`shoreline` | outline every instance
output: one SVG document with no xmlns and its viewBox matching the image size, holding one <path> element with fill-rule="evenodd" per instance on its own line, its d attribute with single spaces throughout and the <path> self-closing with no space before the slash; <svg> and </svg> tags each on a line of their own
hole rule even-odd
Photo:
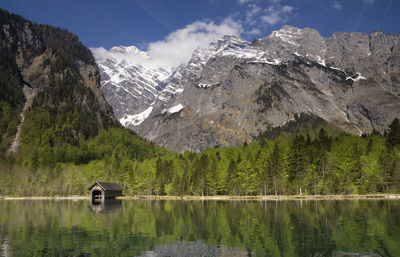
<svg viewBox="0 0 400 257">
<path fill-rule="evenodd" d="M 140 200 L 138 199 L 147 200 L 212 200 L 216 201 L 221 200 L 246 200 L 244 201 L 253 200 L 315 200 L 341 200 L 374 199 L 400 199 L 400 194 L 378 194 L 374 195 L 369 195 L 282 195 L 274 196 L 276 195 L 258 196 L 226 196 L 228 195 L 220 196 L 153 196 L 155 195 L 150 196 L 146 195 L 142 196 L 127 196 L 117 197 L 117 199 L 125 199 Z"/>
<path fill-rule="evenodd" d="M 164 196 L 148 195 L 126 196 L 122 196 L 115 198 L 122 200 L 210 200 L 214 201 L 223 200 L 288 200 L 340 200 L 377 199 L 400 199 L 400 194 L 370 194 L 366 195 L 282 195 L 274 196 L 276 195 L 258 196 L 230 196 L 228 195 L 220 196 Z M 25 196 L 21 197 L 15 196 L 0 196 L 0 200 L 89 200 L 91 196 L 84 196 L 74 195 L 72 196 Z"/>
</svg>

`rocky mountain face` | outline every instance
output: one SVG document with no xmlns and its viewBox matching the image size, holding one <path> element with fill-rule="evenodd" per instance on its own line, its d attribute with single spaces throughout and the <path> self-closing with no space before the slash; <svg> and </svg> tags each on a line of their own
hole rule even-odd
<svg viewBox="0 0 400 257">
<path fill-rule="evenodd" d="M 62 29 L 33 23 L 19 16 L 0 9 L 0 84 L 2 92 L 0 96 L 0 111 L 4 114 L 12 114 L 21 119 L 5 119 L 6 115 L 0 118 L 2 142 L 6 139 L 14 138 L 12 142 L 6 142 L 10 146 L 9 152 L 16 152 L 20 143 L 20 135 L 27 119 L 31 127 L 25 131 L 25 136 L 28 140 L 30 135 L 41 143 L 48 144 L 50 148 L 57 144 L 69 143 L 76 144 L 80 139 L 95 136 L 99 130 L 105 128 L 114 123 L 112 108 L 107 104 L 100 86 L 100 73 L 90 50 L 81 44 L 76 35 Z M 37 132 L 43 135 L 32 135 Z M 30 143 L 35 141 L 30 137 Z"/>
<path fill-rule="evenodd" d="M 317 116 L 353 134 L 369 133 L 374 129 L 382 132 L 394 118 L 400 116 L 400 35 L 391 35 L 376 31 L 370 34 L 358 33 L 334 33 L 332 37 L 324 38 L 315 30 L 307 28 L 301 29 L 285 26 L 266 37 L 248 42 L 236 36 L 225 36 L 205 49 L 196 50 L 188 64 L 178 68 L 170 74 L 158 71 L 149 71 L 142 67 L 114 63 L 110 60 L 102 61 L 97 60 L 102 74 L 102 88 L 106 98 L 115 109 L 119 111 L 117 118 L 126 126 L 134 130 L 144 137 L 164 147 L 181 152 L 186 150 L 201 151 L 207 147 L 235 145 L 250 141 L 269 128 L 283 125 L 302 114 Z M 129 92 L 143 92 L 129 95 Z M 122 101 L 112 101 L 118 98 Z M 118 79 L 111 78 L 118 75 Z"/>
<path fill-rule="evenodd" d="M 98 64 L 101 74 L 101 87 L 108 101 L 113 108 L 116 118 L 125 126 L 133 126 L 137 125 L 142 121 L 145 114 L 151 112 L 152 104 L 156 99 L 158 94 L 164 89 L 163 82 L 170 75 L 170 71 L 159 68 L 153 68 L 140 65 L 136 65 L 128 59 L 112 57 L 113 56 L 96 56 L 96 60 Z M 133 46 L 129 47 L 113 47 L 109 52 L 116 55 L 135 54 L 148 58 L 146 53 Z"/>
</svg>

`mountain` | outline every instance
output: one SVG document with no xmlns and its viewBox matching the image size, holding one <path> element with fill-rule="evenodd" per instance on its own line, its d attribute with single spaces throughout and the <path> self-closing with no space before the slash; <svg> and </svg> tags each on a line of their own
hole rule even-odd
<svg viewBox="0 0 400 257">
<path fill-rule="evenodd" d="M 120 56 L 132 54 L 138 55 L 144 58 L 149 58 L 146 53 L 133 46 L 129 47 L 114 47 L 109 51 L 110 55 L 104 56 L 96 56 L 96 60 L 98 64 L 101 74 L 101 87 L 109 103 L 113 108 L 116 117 L 124 126 L 134 125 L 138 125 L 145 115 L 147 113 L 151 111 L 151 106 L 157 96 L 163 89 L 162 82 L 169 76 L 170 72 L 160 68 L 153 68 L 140 65 L 136 65 L 128 59 L 121 58 Z"/>
<path fill-rule="evenodd" d="M 1 88 L 0 99 L 0 112 L 1 152 L 17 153 L 29 149 L 30 154 L 36 154 L 40 157 L 42 153 L 38 153 L 38 149 L 46 149 L 50 152 L 65 145 L 78 146 L 82 140 L 95 137 L 101 130 L 119 126 L 113 116 L 112 109 L 105 100 L 100 87 L 100 74 L 91 51 L 79 42 L 78 37 L 66 30 L 45 25 L 38 25 L 19 16 L 0 9 L 0 84 Z"/>
<path fill-rule="evenodd" d="M 253 139 L 272 128 L 282 126 L 304 114 L 318 117 L 348 132 L 359 135 L 377 130 L 382 132 L 394 118 L 400 115 L 400 35 L 390 35 L 377 31 L 369 34 L 352 32 L 338 32 L 327 38 L 322 37 L 316 30 L 307 28 L 301 29 L 289 26 L 285 26 L 266 37 L 248 42 L 236 36 L 225 36 L 203 49 L 197 49 L 188 63 L 171 72 L 169 76 L 158 71 L 147 72 L 143 67 L 125 65 L 123 70 L 115 68 L 121 74 L 132 75 L 127 77 L 125 89 L 142 91 L 143 86 L 139 83 L 151 84 L 155 89 L 150 97 L 142 94 L 130 99 L 142 108 L 129 108 L 119 114 L 120 121 L 144 137 L 164 147 L 181 152 L 187 150 L 201 151 L 208 147 L 237 145 Z M 102 76 L 102 88 L 106 98 L 115 109 L 126 106 L 126 102 L 114 102 L 109 100 L 120 92 L 112 89 L 107 83 L 107 78 L 112 77 L 103 63 L 98 61 Z M 150 78 L 165 78 L 158 81 L 156 79 L 142 80 L 145 74 L 150 74 Z M 137 73 L 127 73 L 128 69 L 134 69 Z"/>
</svg>

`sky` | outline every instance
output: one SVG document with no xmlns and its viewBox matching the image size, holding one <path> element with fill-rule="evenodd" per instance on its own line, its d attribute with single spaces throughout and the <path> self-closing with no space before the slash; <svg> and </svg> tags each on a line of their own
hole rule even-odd
<svg viewBox="0 0 400 257">
<path fill-rule="evenodd" d="M 207 46 L 211 42 L 226 34 L 232 34 L 237 35 L 248 41 L 268 36 L 273 30 L 278 30 L 285 24 L 301 28 L 307 27 L 317 29 L 323 37 L 328 37 L 337 31 L 369 33 L 376 30 L 397 35 L 400 31 L 400 0 L 240 0 L 82 0 L 1 0 L 0 7 L 20 15 L 37 23 L 50 25 L 65 28 L 78 35 L 80 40 L 98 54 L 107 55 L 110 47 L 122 45 L 127 46 L 133 45 L 147 52 L 151 59 L 158 60 L 159 66 L 168 68 L 187 61 L 194 49 Z"/>
</svg>

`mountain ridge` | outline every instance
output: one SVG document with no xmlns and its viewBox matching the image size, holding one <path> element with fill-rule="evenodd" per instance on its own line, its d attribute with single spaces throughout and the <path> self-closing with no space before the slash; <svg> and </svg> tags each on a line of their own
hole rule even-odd
<svg viewBox="0 0 400 257">
<path fill-rule="evenodd" d="M 269 127 L 282 126 L 302 113 L 315 115 L 353 134 L 369 133 L 374 129 L 382 132 L 400 111 L 400 87 L 399 83 L 400 51 L 399 36 L 375 32 L 369 34 L 356 32 L 336 32 L 331 37 L 323 38 L 318 31 L 308 28 L 301 29 L 285 25 L 265 38 L 255 39 L 250 43 L 236 36 L 225 36 L 205 48 L 196 50 L 187 64 L 179 67 L 174 75 L 169 77 L 169 82 L 161 82 L 163 87 L 151 103 L 137 113 L 133 110 L 133 115 L 140 113 L 141 117 L 138 123 L 125 123 L 125 126 L 134 130 L 144 137 L 167 148 L 181 152 L 187 150 L 201 151 L 207 147 L 237 145 L 254 139 Z M 179 112 L 169 116 L 167 110 L 179 105 L 183 106 Z M 133 82 L 129 87 L 136 87 Z"/>
</svg>

